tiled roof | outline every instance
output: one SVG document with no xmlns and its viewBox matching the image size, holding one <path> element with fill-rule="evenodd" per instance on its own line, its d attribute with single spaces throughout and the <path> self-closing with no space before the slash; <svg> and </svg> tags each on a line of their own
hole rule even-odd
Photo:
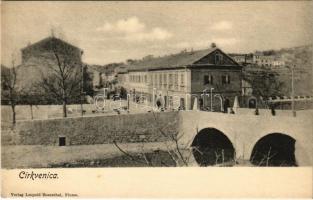
<svg viewBox="0 0 313 200">
<path fill-rule="evenodd" d="M 127 72 L 127 68 L 124 64 L 123 66 L 118 67 L 116 72 L 119 73 L 126 73 Z"/>
<path fill-rule="evenodd" d="M 211 48 L 209 49 L 201 50 L 189 52 L 183 52 L 176 54 L 153 58 L 145 60 L 138 61 L 135 63 L 127 66 L 128 70 L 143 70 L 158 69 L 162 69 L 180 67 L 191 65 L 195 62 L 216 50 L 218 48 Z"/>
</svg>

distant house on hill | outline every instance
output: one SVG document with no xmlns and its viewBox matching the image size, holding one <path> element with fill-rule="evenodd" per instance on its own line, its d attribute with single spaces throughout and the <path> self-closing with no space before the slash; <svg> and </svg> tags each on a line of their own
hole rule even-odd
<svg viewBox="0 0 313 200">
<path fill-rule="evenodd" d="M 236 54 L 232 53 L 228 55 L 238 63 L 241 65 L 245 66 L 249 64 L 252 64 L 253 62 L 253 54 L 249 53 L 251 54 Z"/>
<path fill-rule="evenodd" d="M 280 67 L 285 66 L 286 62 L 283 60 L 282 56 L 276 56 L 273 61 L 272 64 L 273 67 Z"/>
<path fill-rule="evenodd" d="M 273 65 L 274 60 L 275 62 L 275 55 L 265 55 L 261 52 L 256 52 L 253 56 L 253 63 L 254 63 L 260 66 L 267 67 L 272 67 Z"/>
<path fill-rule="evenodd" d="M 238 63 L 242 64 L 246 63 L 246 54 L 230 54 L 228 55 Z"/>
<path fill-rule="evenodd" d="M 212 48 L 188 52 L 186 51 L 176 54 L 160 57 L 154 57 L 135 62 L 127 66 L 127 73 L 124 69 L 119 75 L 119 79 L 123 81 L 122 86 L 127 89 L 129 93 L 145 96 L 148 101 L 154 102 L 158 99 L 162 99 L 163 107 L 175 107 L 192 108 L 196 99 L 202 101 L 198 104 L 202 107 L 208 107 L 210 104 L 210 98 L 207 96 L 212 92 L 213 95 L 221 95 L 225 98 L 227 98 L 232 102 L 236 96 L 241 94 L 241 73 L 242 67 L 228 55 L 218 48 Z M 212 97 L 216 106 L 216 110 L 220 110 L 221 106 L 219 97 Z"/>
</svg>

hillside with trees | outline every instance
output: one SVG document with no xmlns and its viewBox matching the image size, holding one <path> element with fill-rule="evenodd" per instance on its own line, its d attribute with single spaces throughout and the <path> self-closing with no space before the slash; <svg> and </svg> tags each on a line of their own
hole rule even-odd
<svg viewBox="0 0 313 200">
<path fill-rule="evenodd" d="M 281 67 L 272 68 L 268 67 L 264 67 L 258 66 L 254 64 L 250 64 L 244 67 L 243 72 L 243 78 L 249 82 L 252 86 L 253 90 L 253 94 L 257 96 L 291 96 L 291 82 L 292 78 L 291 71 L 294 66 L 295 96 L 296 95 L 313 95 L 313 72 L 312 57 L 313 53 L 311 44 L 306 46 L 297 47 L 291 48 L 286 48 L 278 50 L 271 50 L 260 52 L 266 55 L 271 55 L 280 57 L 285 62 L 285 66 Z"/>
</svg>

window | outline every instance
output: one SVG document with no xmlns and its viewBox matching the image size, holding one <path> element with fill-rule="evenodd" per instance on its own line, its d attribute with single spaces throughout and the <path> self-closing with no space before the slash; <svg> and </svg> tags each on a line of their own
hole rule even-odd
<svg viewBox="0 0 313 200">
<path fill-rule="evenodd" d="M 162 74 L 159 74 L 159 86 L 162 87 L 162 82 L 163 78 L 162 80 Z"/>
<path fill-rule="evenodd" d="M 179 85 L 184 86 L 185 78 L 184 74 L 181 74 L 181 79 L 180 77 L 181 81 L 181 84 Z"/>
<path fill-rule="evenodd" d="M 153 75 L 151 73 L 149 76 L 149 84 L 152 85 L 153 85 Z"/>
<path fill-rule="evenodd" d="M 223 75 L 222 78 L 222 84 L 230 84 L 230 76 L 228 75 Z"/>
<path fill-rule="evenodd" d="M 211 75 L 204 75 L 204 84 L 213 84 L 213 76 Z"/>
<path fill-rule="evenodd" d="M 174 81 L 175 89 L 178 89 L 178 75 L 176 72 L 174 76 L 175 80 L 174 78 L 175 83 Z"/>
<path fill-rule="evenodd" d="M 223 58 L 223 57 L 220 53 L 216 53 L 215 56 L 215 64 L 222 64 Z"/>
<path fill-rule="evenodd" d="M 155 74 L 154 77 L 154 87 L 157 87 L 158 82 L 157 81 L 157 74 Z"/>
<path fill-rule="evenodd" d="M 173 86 L 173 75 L 171 74 L 169 74 L 169 84 L 170 90 Z"/>
<path fill-rule="evenodd" d="M 169 108 L 171 108 L 172 104 L 172 96 L 167 96 L 167 105 L 165 105 Z"/>
<path fill-rule="evenodd" d="M 163 74 L 163 82 L 165 88 L 167 84 L 167 74 Z"/>
<path fill-rule="evenodd" d="M 226 84 L 226 76 L 223 75 L 222 78 L 222 84 Z"/>
</svg>

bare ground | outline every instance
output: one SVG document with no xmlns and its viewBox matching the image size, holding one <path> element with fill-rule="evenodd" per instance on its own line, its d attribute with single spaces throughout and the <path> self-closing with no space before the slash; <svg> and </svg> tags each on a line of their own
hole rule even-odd
<svg viewBox="0 0 313 200">
<path fill-rule="evenodd" d="M 68 146 L 61 146 L 63 147 L 55 146 L 29 145 L 7 145 L 1 147 L 1 162 L 2 168 L 42 168 L 54 166 L 58 166 L 62 167 L 62 163 L 77 163 L 86 160 L 90 161 L 95 160 L 100 160 L 112 158 L 124 155 L 123 154 L 114 144 L 100 144 L 98 145 L 90 145 Z M 120 147 L 128 153 L 135 154 L 139 152 L 144 152 L 165 151 L 169 150 L 166 144 L 161 142 L 162 143 L 145 143 L 143 146 L 143 143 L 137 143 L 119 144 Z"/>
</svg>

